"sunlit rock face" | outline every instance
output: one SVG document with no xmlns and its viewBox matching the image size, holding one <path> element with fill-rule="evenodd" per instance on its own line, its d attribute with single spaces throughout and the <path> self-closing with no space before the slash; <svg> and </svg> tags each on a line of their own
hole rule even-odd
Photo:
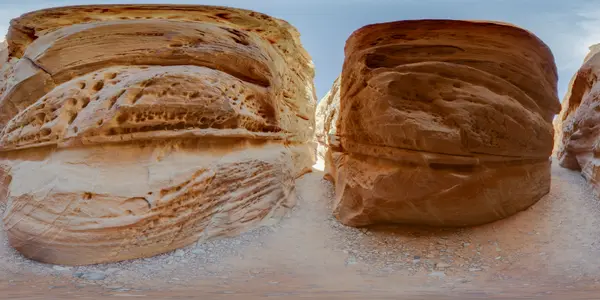
<svg viewBox="0 0 600 300">
<path fill-rule="evenodd" d="M 118 5 L 67 7 L 32 12 L 12 21 L 7 40 L 8 49 L 0 77 L 0 146 L 2 151 L 0 200 L 9 202 L 3 220 L 11 245 L 27 257 L 45 262 L 74 265 L 108 262 L 149 256 L 173 250 L 207 238 L 236 234 L 280 216 L 294 204 L 294 179 L 310 169 L 314 159 L 313 143 L 315 102 L 312 61 L 300 43 L 298 32 L 286 22 L 253 11 L 209 6 Z"/>
<path fill-rule="evenodd" d="M 338 118 L 340 101 L 340 78 L 337 78 L 334 83 L 331 89 L 317 105 L 315 117 L 316 124 L 315 131 L 315 136 L 317 147 L 317 159 L 323 162 L 324 164 L 325 177 L 331 179 L 330 174 L 332 171 L 331 162 L 332 162 L 331 158 L 326 157 L 332 153 L 330 152 L 331 145 L 336 145 L 336 122 Z"/>
<path fill-rule="evenodd" d="M 600 85 L 598 81 L 600 74 L 600 44 L 590 46 L 590 51 L 581 67 L 571 80 L 568 91 L 562 104 L 562 110 L 554 122 L 558 138 L 555 147 L 555 153 L 560 165 L 566 168 L 580 171 L 594 189 L 596 194 L 600 196 L 600 164 L 597 159 L 600 149 L 598 142 L 600 138 L 600 129 L 598 125 L 600 120 Z"/>
<path fill-rule="evenodd" d="M 398 223 L 440 226 L 464 226 L 481 224 L 504 218 L 527 208 L 550 191 L 550 157 L 553 146 L 552 118 L 560 109 L 557 93 L 557 73 L 552 54 L 548 47 L 531 33 L 511 25 L 485 22 L 441 20 L 415 20 L 370 25 L 355 31 L 346 42 L 343 71 L 331 91 L 319 104 L 317 111 L 317 136 L 322 148 L 320 153 L 325 159 L 326 176 L 335 182 L 334 215 L 343 223 L 354 227 L 380 223 Z"/>
</svg>

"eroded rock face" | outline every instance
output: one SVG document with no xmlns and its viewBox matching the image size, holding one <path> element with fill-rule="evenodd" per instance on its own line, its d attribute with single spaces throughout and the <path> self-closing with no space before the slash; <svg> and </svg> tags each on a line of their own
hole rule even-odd
<svg viewBox="0 0 600 300">
<path fill-rule="evenodd" d="M 10 55 L 0 81 L 0 118 L 3 180 L 8 207 L 4 220 L 11 245 L 26 256 L 40 261 L 70 265 L 90 264 L 144 257 L 176 249 L 202 239 L 235 234 L 282 215 L 294 202 L 294 179 L 309 170 L 315 158 L 312 147 L 315 108 L 312 61 L 300 44 L 298 32 L 287 23 L 256 12 L 228 8 L 203 6 L 121 5 L 69 7 L 33 12 L 12 21 L 8 41 Z"/>
<path fill-rule="evenodd" d="M 7 62 L 8 58 L 8 46 L 6 42 L 7 41 L 4 41 L 0 42 L 0 67 L 1 69 L 6 62 Z"/>
<path fill-rule="evenodd" d="M 337 78 L 334 83 L 332 88 L 317 105 L 315 117 L 316 120 L 315 135 L 317 146 L 317 158 L 325 162 L 325 176 L 329 176 L 332 171 L 331 166 L 326 164 L 331 162 L 331 159 L 326 159 L 327 156 L 332 154 L 331 153 L 329 145 L 337 145 L 335 120 L 338 119 L 340 99 L 340 95 L 339 91 L 340 87 L 340 78 Z"/>
<path fill-rule="evenodd" d="M 590 48 L 590 52 L 586 57 L 582 66 L 571 80 L 569 89 L 562 103 L 562 110 L 554 122 L 557 135 L 557 142 L 555 146 L 555 154 L 561 166 L 574 170 L 579 170 L 582 174 L 594 187 L 596 194 L 600 194 L 599 178 L 600 172 L 596 156 L 600 151 L 597 145 L 600 129 L 597 125 L 600 120 L 600 85 L 598 81 L 600 74 L 600 45 L 594 45 Z"/>
<path fill-rule="evenodd" d="M 329 152 L 325 153 L 328 178 L 332 178 L 336 187 L 334 214 L 344 225 L 359 226 L 387 222 L 441 226 L 461 226 L 481 224 L 503 218 L 525 209 L 550 191 L 550 156 L 553 145 L 552 118 L 561 108 L 557 96 L 557 74 L 552 54 L 546 45 L 531 33 L 509 25 L 483 22 L 439 20 L 418 20 L 369 25 L 354 32 L 347 42 L 340 89 L 335 84 L 331 94 L 318 104 L 333 108 L 320 107 L 319 111 L 339 111 L 337 119 L 328 117 L 335 114 L 318 114 L 319 119 L 325 117 L 324 132 L 332 132 L 336 135 L 324 140 Z M 334 103 L 339 97 L 339 108 Z"/>
</svg>

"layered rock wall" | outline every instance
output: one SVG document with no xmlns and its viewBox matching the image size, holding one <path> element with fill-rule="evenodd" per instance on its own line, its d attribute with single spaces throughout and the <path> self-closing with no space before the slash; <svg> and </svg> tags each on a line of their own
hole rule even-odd
<svg viewBox="0 0 600 300">
<path fill-rule="evenodd" d="M 503 218 L 525 209 L 550 191 L 550 156 L 553 145 L 553 130 L 551 122 L 560 107 L 557 95 L 557 73 L 553 57 L 548 47 L 531 33 L 511 25 L 485 22 L 438 20 L 416 20 L 369 25 L 358 30 L 347 40 L 340 88 L 335 83 L 332 93 L 321 102 L 318 111 L 339 111 L 337 120 L 326 114 L 317 115 L 333 135 L 321 142 L 330 149 L 325 156 L 328 176 L 336 183 L 334 214 L 344 225 L 359 226 L 387 222 L 441 226 L 461 226 L 481 224 Z M 329 104 L 332 99 L 339 99 L 339 104 Z"/>
<path fill-rule="evenodd" d="M 312 166 L 315 103 L 312 62 L 300 43 L 297 31 L 286 22 L 255 12 L 231 8 L 202 6 L 118 5 L 68 7 L 32 12 L 12 21 L 7 41 L 9 55 L 0 79 L 0 144 L 8 209 L 3 219 L 11 245 L 27 257 L 46 262 L 73 265 L 107 262 L 149 256 L 179 248 L 201 239 L 234 234 L 258 225 L 265 220 L 278 217 L 294 204 L 294 179 Z"/>
<path fill-rule="evenodd" d="M 316 122 L 315 135 L 317 147 L 317 159 L 322 160 L 325 164 L 325 176 L 330 176 L 333 169 L 330 164 L 332 159 L 326 157 L 331 155 L 330 148 L 338 144 L 336 140 L 336 120 L 338 119 L 340 99 L 340 78 L 337 78 L 334 83 L 331 89 L 317 105 L 315 117 Z"/>
<path fill-rule="evenodd" d="M 568 91 L 562 103 L 562 109 L 559 116 L 554 121 L 557 134 L 557 139 L 555 147 L 555 154 L 561 166 L 574 170 L 578 170 L 593 186 L 596 194 L 600 194 L 600 165 L 597 161 L 596 156 L 600 151 L 597 145 L 600 134 L 600 128 L 597 126 L 600 120 L 600 85 L 597 80 L 600 75 L 600 45 L 590 46 L 590 52 L 585 58 L 582 66 L 571 80 Z"/>
</svg>

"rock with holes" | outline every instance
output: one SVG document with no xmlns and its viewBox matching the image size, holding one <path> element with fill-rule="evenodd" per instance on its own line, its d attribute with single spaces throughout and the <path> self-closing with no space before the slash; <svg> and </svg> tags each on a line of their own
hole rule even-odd
<svg viewBox="0 0 600 300">
<path fill-rule="evenodd" d="M 559 115 L 554 121 L 557 134 L 557 139 L 555 147 L 555 153 L 560 165 L 566 168 L 581 171 L 582 175 L 590 182 L 594 189 L 596 194 L 600 194 L 600 165 L 595 157 L 600 151 L 598 143 L 600 139 L 600 127 L 597 126 L 600 119 L 600 85 L 598 79 L 600 75 L 600 43 L 590 47 L 590 52 L 585 58 L 582 66 L 571 80 L 569 89 L 562 104 L 562 109 Z"/>
<path fill-rule="evenodd" d="M 371 25 L 362 28 L 352 34 L 346 44 L 343 71 L 331 94 L 318 105 L 332 106 L 318 109 L 333 112 L 318 115 L 317 125 L 323 123 L 326 147 L 326 176 L 335 181 L 336 193 L 333 213 L 344 225 L 359 226 L 388 222 L 440 226 L 464 226 L 486 223 L 506 217 L 529 207 L 550 191 L 550 159 L 553 142 L 552 119 L 560 106 L 557 96 L 557 73 L 552 54 L 547 46 L 532 34 L 519 28 L 499 23 L 442 20 L 414 20 Z"/>
<path fill-rule="evenodd" d="M 12 21 L 8 37 L 9 60 L 2 70 L 0 92 L 1 161 L 8 208 L 3 220 L 11 245 L 27 257 L 45 262 L 67 265 L 91 264 L 145 257 L 173 250 L 204 239 L 238 233 L 280 216 L 294 204 L 294 181 L 313 164 L 314 108 L 313 67 L 310 58 L 301 45 L 297 31 L 286 22 L 255 12 L 231 8 L 203 6 L 118 5 L 66 7 L 32 12 Z"/>
</svg>

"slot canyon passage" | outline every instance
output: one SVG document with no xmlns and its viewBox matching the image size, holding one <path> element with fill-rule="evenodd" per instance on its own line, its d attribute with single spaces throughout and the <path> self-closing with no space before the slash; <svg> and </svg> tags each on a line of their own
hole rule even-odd
<svg viewBox="0 0 600 300">
<path fill-rule="evenodd" d="M 560 167 L 552 156 L 552 116 L 559 112 L 553 56 L 533 34 L 509 25 L 453 21 L 454 27 L 439 21 L 415 21 L 367 26 L 356 31 L 348 43 L 345 70 L 316 110 L 312 61 L 301 45 L 298 32 L 284 21 L 246 10 L 205 6 L 124 5 L 59 8 L 30 13 L 12 21 L 6 45 L 0 49 L 2 76 L 0 83 L 1 167 L 0 295 L 35 298 L 86 296 L 196 297 L 201 296 L 355 298 L 413 295 L 508 296 L 576 297 L 599 288 L 600 268 L 600 203 L 579 171 Z M 382 179 L 396 171 L 394 156 L 410 158 L 420 189 L 427 189 L 426 181 L 454 185 L 469 191 L 469 177 L 481 186 L 487 180 L 513 183 L 505 186 L 487 185 L 500 202 L 489 205 L 452 202 L 437 215 L 401 216 L 399 206 L 387 205 L 390 216 L 371 210 L 348 215 L 341 191 L 357 171 L 347 173 L 349 165 Z M 586 120 L 593 119 L 595 66 L 588 61 L 574 80 L 568 104 L 586 103 L 568 110 Z M 352 116 L 366 111 L 388 117 L 357 141 L 359 128 Z M 410 145 L 416 153 L 383 152 L 381 145 L 398 149 L 404 138 L 380 133 L 410 133 L 422 138 Z M 433 95 L 423 92 L 421 82 L 428 82 L 447 103 L 418 101 Z M 398 200 L 375 184 L 371 195 L 386 195 L 388 204 Z M 431 168 L 432 163 L 456 165 L 460 172 Z M 455 228 L 419 228 L 415 223 L 442 226 L 484 225 Z M 359 159 L 343 151 L 356 150 L 377 159 Z M 425 108 L 434 104 L 446 107 L 446 114 Z M 381 112 L 391 109 L 411 114 L 389 116 Z M 566 117 L 559 127 L 582 123 Z M 591 153 L 576 156 L 583 168 Z M 391 219 L 414 225 L 378 224 Z M 489 116 L 487 124 L 465 116 Z M 558 133 L 565 145 L 575 135 Z M 378 92 L 380 101 L 360 102 Z M 430 190 L 445 191 L 451 187 L 435 185 Z M 356 110 L 342 103 L 351 100 L 358 104 Z M 360 177 L 351 179 L 366 186 L 370 182 Z M 505 120 L 495 120 L 498 110 L 506 115 Z M 506 126 L 509 117 L 521 128 Z M 444 205 L 443 199 L 432 197 L 433 204 Z M 393 123 L 402 130 L 381 129 Z M 480 74 L 496 74 L 495 81 Z M 440 146 L 450 153 L 436 153 Z"/>
</svg>

